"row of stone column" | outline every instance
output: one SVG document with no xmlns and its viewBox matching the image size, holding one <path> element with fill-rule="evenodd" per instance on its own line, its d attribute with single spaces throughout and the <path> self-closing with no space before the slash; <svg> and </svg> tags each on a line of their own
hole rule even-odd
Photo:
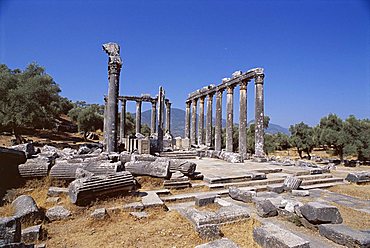
<svg viewBox="0 0 370 248">
<path fill-rule="evenodd" d="M 212 119 L 213 97 L 216 93 L 216 106 L 215 129 L 214 134 L 215 140 L 214 147 L 216 151 L 221 151 L 222 113 L 222 97 L 224 89 L 223 88 L 215 92 L 211 91 L 210 93 L 191 100 L 186 102 L 185 137 L 190 139 L 191 144 L 205 145 L 212 148 L 212 126 L 213 128 Z M 264 145 L 264 129 L 263 125 L 264 115 L 264 101 L 263 90 L 264 74 L 257 74 L 255 78 L 255 156 L 260 157 L 264 155 L 263 149 Z M 247 89 L 248 81 L 242 81 L 240 84 L 239 115 L 239 152 L 245 159 L 247 156 Z M 226 101 L 226 151 L 231 152 L 233 151 L 233 114 L 234 109 L 233 102 L 234 85 L 231 85 L 225 88 L 227 92 Z M 207 99 L 206 127 L 204 130 L 204 105 L 206 97 Z M 199 101 L 199 114 L 197 112 L 197 104 Z M 197 121 L 198 114 L 199 115 L 198 122 Z M 198 133 L 197 130 L 197 123 L 198 125 Z"/>
<path fill-rule="evenodd" d="M 120 139 L 123 140 L 123 139 L 126 135 L 125 125 L 126 121 L 126 104 L 127 100 L 121 100 L 121 106 L 120 127 Z M 136 101 L 136 116 L 135 125 L 136 123 L 135 131 L 136 133 L 140 133 L 141 129 L 141 123 L 142 105 L 142 101 Z M 152 103 L 151 114 L 151 126 L 150 124 L 151 132 L 152 134 L 156 133 L 157 108 L 157 101 L 153 102 L 150 103 Z M 165 128 L 166 132 L 171 132 L 171 126 L 170 122 L 171 118 L 171 103 L 167 100 L 166 102 L 165 100 L 166 110 L 166 126 Z"/>
</svg>

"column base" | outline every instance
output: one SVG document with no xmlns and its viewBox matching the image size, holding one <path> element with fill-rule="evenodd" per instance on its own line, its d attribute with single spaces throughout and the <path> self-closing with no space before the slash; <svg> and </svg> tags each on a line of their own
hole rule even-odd
<svg viewBox="0 0 370 248">
<path fill-rule="evenodd" d="M 268 161 L 267 157 L 263 156 L 259 156 L 253 155 L 252 157 L 252 161 L 255 162 L 261 163 L 266 162 Z"/>
</svg>

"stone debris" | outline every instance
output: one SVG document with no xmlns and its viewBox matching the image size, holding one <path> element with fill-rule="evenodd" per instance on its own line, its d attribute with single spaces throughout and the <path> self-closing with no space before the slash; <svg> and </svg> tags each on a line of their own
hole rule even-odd
<svg viewBox="0 0 370 248">
<path fill-rule="evenodd" d="M 130 191 L 135 188 L 135 181 L 131 173 L 126 171 L 121 172 L 117 172 L 116 174 L 95 176 L 77 179 L 70 183 L 69 188 L 69 195 L 71 202 L 78 205 L 87 203 L 94 199 L 98 196 L 112 194 L 112 193 Z"/>
<path fill-rule="evenodd" d="M 194 175 L 196 169 L 196 165 L 194 162 L 190 162 L 185 160 L 177 159 L 170 159 L 170 172 L 172 173 L 176 173 L 174 172 L 178 171 L 182 173 L 187 176 L 191 176 Z"/>
<path fill-rule="evenodd" d="M 343 222 L 341 215 L 337 207 L 317 202 L 310 202 L 300 207 L 300 211 L 304 218 L 312 224 L 339 224 Z"/>
<path fill-rule="evenodd" d="M 47 196 L 51 197 L 55 197 L 65 195 L 69 194 L 68 193 L 68 188 L 58 187 L 51 187 L 48 189 Z"/>
<path fill-rule="evenodd" d="M 191 186 L 189 178 L 179 171 L 176 171 L 176 172 L 172 174 L 170 180 L 164 180 L 164 188 L 169 189 L 180 189 L 187 188 Z"/>
<path fill-rule="evenodd" d="M 245 190 L 238 188 L 234 187 L 230 187 L 229 190 L 229 195 L 232 199 L 248 203 L 252 202 L 252 198 L 256 196 L 256 192 L 254 191 Z"/>
<path fill-rule="evenodd" d="M 144 206 L 142 202 L 132 202 L 134 203 L 130 203 L 123 205 L 122 210 L 125 211 L 131 211 L 135 210 L 136 211 L 140 211 L 144 210 Z"/>
<path fill-rule="evenodd" d="M 163 207 L 165 206 L 164 203 L 156 193 L 151 191 L 145 192 L 146 194 L 146 195 L 142 197 L 142 203 L 144 207 L 144 208 L 157 207 Z"/>
<path fill-rule="evenodd" d="M 343 245 L 347 247 L 362 247 L 360 248 L 370 247 L 370 233 L 368 232 L 363 231 L 355 230 L 345 225 L 341 224 L 321 224 L 323 225 L 319 225 L 319 234 L 329 239 L 338 244 Z"/>
<path fill-rule="evenodd" d="M 40 211 L 35 201 L 31 196 L 26 195 L 22 195 L 18 197 L 12 202 L 12 206 L 13 206 L 15 211 L 14 214 L 15 217 L 20 218 L 21 222 L 26 222 L 35 220 L 39 218 L 40 216 Z"/>
<path fill-rule="evenodd" d="M 298 189 L 302 182 L 302 179 L 296 178 L 298 177 L 288 176 L 284 181 L 284 185 L 287 189 L 291 190 L 295 190 Z"/>
<path fill-rule="evenodd" d="M 169 161 L 151 161 L 153 162 L 147 161 L 138 161 L 134 162 L 127 162 L 125 165 L 125 169 L 134 175 L 137 176 L 143 175 L 156 177 L 163 178 L 169 178 L 170 176 L 169 165 Z"/>
<path fill-rule="evenodd" d="M 71 216 L 71 212 L 62 206 L 56 206 L 47 210 L 45 215 L 48 219 L 49 221 L 53 221 L 66 219 L 70 217 Z"/>
<path fill-rule="evenodd" d="M 212 150 L 207 150 L 209 151 L 206 151 L 205 155 L 211 158 L 218 158 L 231 163 L 241 163 L 244 161 L 242 156 L 238 153 L 222 151 L 221 152 Z"/>
<path fill-rule="evenodd" d="M 95 219 L 97 219 L 101 220 L 106 218 L 107 216 L 108 218 L 108 214 L 106 209 L 104 208 L 99 208 L 97 209 L 96 209 L 92 212 L 90 216 Z"/>
<path fill-rule="evenodd" d="M 270 248 L 274 247 L 281 248 L 310 248 L 310 242 L 298 236 L 291 232 L 276 225 L 270 223 L 262 226 L 263 227 L 258 227 L 253 230 L 253 236 L 255 241 L 263 248 Z"/>
<path fill-rule="evenodd" d="M 210 195 L 201 195 L 193 197 L 195 198 L 195 205 L 200 207 L 203 206 L 211 204 L 215 202 L 216 197 L 218 197 L 219 196 L 212 194 L 208 194 Z"/>
<path fill-rule="evenodd" d="M 39 240 L 42 240 L 43 238 L 42 226 L 40 225 L 36 225 L 23 229 L 21 232 L 21 238 L 22 242 L 29 243 L 33 243 Z"/>
<path fill-rule="evenodd" d="M 284 184 L 270 184 L 272 185 L 267 185 L 266 188 L 268 191 L 274 192 L 279 194 L 284 192 L 285 188 Z"/>
<path fill-rule="evenodd" d="M 278 215 L 277 209 L 273 203 L 269 200 L 257 200 L 255 203 L 256 209 L 259 216 L 264 218 L 276 216 Z"/>
<path fill-rule="evenodd" d="M 310 195 L 310 194 L 309 190 L 292 190 L 292 195 L 294 196 L 305 197 Z"/>
<path fill-rule="evenodd" d="M 50 203 L 57 204 L 61 202 L 61 198 L 59 197 L 49 197 L 46 199 L 46 203 Z"/>
<path fill-rule="evenodd" d="M 130 215 L 136 218 L 137 219 L 139 219 L 148 218 L 149 216 L 147 212 L 130 212 Z"/>
<path fill-rule="evenodd" d="M 9 147 L 12 149 L 24 152 L 25 155 L 27 159 L 31 158 L 32 156 L 36 154 L 36 151 L 34 146 L 33 143 L 24 143 L 26 144 L 21 144 Z"/>
<path fill-rule="evenodd" d="M 304 204 L 300 202 L 295 200 L 285 200 L 286 202 L 284 209 L 289 212 L 291 213 L 295 213 L 296 209 L 302 207 L 303 205 Z"/>
<path fill-rule="evenodd" d="M 370 172 L 352 172 L 347 175 L 345 179 L 346 180 L 350 182 L 357 183 L 365 183 L 370 182 Z"/>
<path fill-rule="evenodd" d="M 227 238 L 222 238 L 208 243 L 196 246 L 195 248 L 238 248 L 239 246 L 234 243 L 234 242 Z"/>
<path fill-rule="evenodd" d="M 35 158 L 29 159 L 24 164 L 20 164 L 18 167 L 19 172 L 21 176 L 21 177 L 28 178 L 37 178 L 44 177 L 48 176 L 50 170 L 53 165 L 54 165 L 55 161 L 55 157 L 49 156 L 45 156 L 41 154 L 39 156 Z"/>
<path fill-rule="evenodd" d="M 4 218 L 0 218 L 0 246 L 3 244 L 16 243 L 21 241 L 21 224 L 18 218 L 14 217 L 2 217 Z"/>
</svg>

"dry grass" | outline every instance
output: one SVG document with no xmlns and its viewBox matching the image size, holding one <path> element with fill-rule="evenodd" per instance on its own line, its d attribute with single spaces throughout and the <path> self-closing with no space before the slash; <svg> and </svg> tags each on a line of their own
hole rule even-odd
<svg viewBox="0 0 370 248">
<path fill-rule="evenodd" d="M 350 196 L 365 200 L 370 200 L 370 185 L 363 185 L 350 184 L 346 185 L 340 185 L 334 186 L 328 189 L 329 190 L 333 192 L 334 192 Z"/>
<path fill-rule="evenodd" d="M 0 217 L 8 217 L 13 215 L 14 211 L 14 209 L 10 203 L 8 203 L 6 204 L 1 207 L 0 208 Z"/>
<path fill-rule="evenodd" d="M 203 186 L 199 187 L 193 187 L 181 189 L 172 189 L 170 190 L 171 194 L 175 195 L 178 194 L 182 194 L 198 192 L 206 192 L 210 191 L 209 187 Z"/>
<path fill-rule="evenodd" d="M 141 189 L 144 190 L 149 190 L 162 189 L 163 187 L 163 185 L 164 179 L 160 178 L 155 178 L 147 176 L 138 176 L 140 177 L 136 177 L 136 179 L 141 186 Z"/>
<path fill-rule="evenodd" d="M 219 204 L 215 203 L 211 204 L 208 204 L 204 206 L 200 207 L 199 206 L 195 206 L 195 208 L 201 211 L 210 211 L 214 212 L 218 211 L 221 207 Z"/>
<path fill-rule="evenodd" d="M 336 206 L 339 210 L 343 219 L 343 223 L 355 229 L 362 230 L 368 230 L 370 227 L 370 214 L 368 214 L 364 212 L 358 211 L 352 208 L 347 207 L 335 203 L 331 203 L 331 204 Z"/>
<path fill-rule="evenodd" d="M 260 224 L 256 219 L 250 218 L 250 219 L 230 224 L 224 225 L 221 227 L 221 231 L 224 235 L 224 236 L 228 238 L 237 244 L 241 247 L 249 247 L 247 248 L 261 247 L 254 241 L 253 236 L 253 228 L 261 225 Z"/>
</svg>

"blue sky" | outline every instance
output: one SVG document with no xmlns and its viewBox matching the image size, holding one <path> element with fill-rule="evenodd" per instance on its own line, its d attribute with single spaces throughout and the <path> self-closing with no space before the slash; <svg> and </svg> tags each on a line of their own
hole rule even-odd
<svg viewBox="0 0 370 248">
<path fill-rule="evenodd" d="M 142 93 L 156 94 L 160 85 L 164 86 L 167 96 L 173 103 L 173 107 L 184 108 L 187 94 L 208 84 L 220 84 L 223 77 L 230 77 L 234 71 L 260 67 L 265 67 L 265 113 L 270 116 L 272 122 L 285 126 L 303 121 L 311 125 L 318 123 L 320 118 L 333 112 L 344 118 L 353 113 L 359 118 L 370 118 L 370 4 L 366 1 L 355 0 L 343 1 L 209 1 L 202 0 L 174 1 L 56 1 L 49 0 L 38 1 L 0 0 L 0 63 L 5 63 L 11 68 L 25 68 L 27 64 L 34 61 L 45 67 L 47 71 L 61 87 L 63 95 L 73 100 L 84 100 L 91 103 L 103 103 L 103 96 L 107 91 L 107 55 L 102 51 L 101 44 L 111 41 L 121 44 L 121 55 L 124 63 L 121 74 L 120 95 L 138 95 Z M 253 119 L 254 91 L 252 83 L 248 87 L 248 120 Z M 234 101 L 235 109 L 234 121 L 238 123 L 238 88 L 236 88 Z M 129 110 L 134 111 L 135 103 L 129 103 Z M 143 104 L 143 110 L 151 107 Z"/>
</svg>

